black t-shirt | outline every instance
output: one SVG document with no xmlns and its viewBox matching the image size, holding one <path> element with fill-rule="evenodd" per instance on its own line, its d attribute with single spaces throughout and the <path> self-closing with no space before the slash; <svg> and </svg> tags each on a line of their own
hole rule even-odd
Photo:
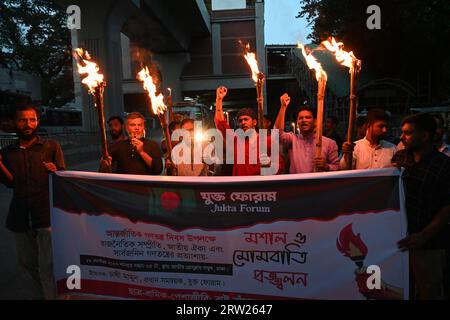
<svg viewBox="0 0 450 320">
<path fill-rule="evenodd" d="M 155 141 L 144 139 L 140 139 L 144 144 L 144 151 L 153 159 L 151 167 L 148 167 L 147 165 L 138 153 L 134 149 L 129 140 L 119 141 L 110 146 L 110 156 L 112 157 L 114 173 L 126 174 L 149 175 L 160 175 L 163 167 L 161 151 L 158 145 Z"/>
<path fill-rule="evenodd" d="M 327 136 L 329 138 L 335 141 L 338 147 L 338 154 L 340 154 L 341 153 L 342 145 L 343 142 L 342 139 L 336 131 L 332 131 L 334 132 L 332 134 Z"/>
<path fill-rule="evenodd" d="M 429 225 L 436 214 L 444 207 L 450 205 L 450 158 L 436 150 L 430 153 L 419 162 L 415 163 L 412 155 L 406 150 L 401 150 L 394 155 L 392 161 L 404 167 L 403 180 L 405 188 L 405 198 L 408 221 L 408 233 L 414 233 L 419 232 Z M 428 241 L 425 247 L 429 249 L 446 248 L 446 240 L 445 229 Z"/>
<path fill-rule="evenodd" d="M 65 168 L 63 153 L 59 143 L 53 140 L 45 140 L 38 137 L 37 141 L 27 148 L 23 148 L 17 143 L 11 145 L 1 151 L 4 164 L 13 176 L 14 180 L 11 186 L 14 191 L 13 198 L 12 198 L 6 223 L 8 229 L 15 232 L 23 232 L 29 229 L 46 228 L 50 226 L 49 187 L 49 172 L 44 165 L 44 162 L 51 162 L 55 164 L 58 170 L 64 170 Z"/>
</svg>

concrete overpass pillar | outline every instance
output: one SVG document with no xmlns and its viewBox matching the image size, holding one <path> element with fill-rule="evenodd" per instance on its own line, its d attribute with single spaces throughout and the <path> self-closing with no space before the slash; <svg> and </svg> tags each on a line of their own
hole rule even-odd
<svg viewBox="0 0 450 320">
<path fill-rule="evenodd" d="M 81 29 L 72 34 L 72 43 L 74 47 L 81 47 L 89 51 L 93 58 L 98 64 L 102 73 L 105 75 L 107 86 L 105 90 L 105 120 L 112 115 L 122 115 L 124 111 L 122 82 L 123 80 L 121 38 L 121 30 L 124 23 L 137 7 L 132 2 L 107 0 L 105 1 L 94 1 L 80 0 L 74 2 L 81 8 Z M 86 89 L 83 87 L 77 101 L 81 102 L 83 110 L 83 128 L 87 131 L 98 131 L 97 116 L 92 97 L 88 96 Z M 79 83 L 75 82 L 75 92 L 77 96 L 77 87 Z M 80 78 L 75 75 L 74 79 Z"/>
</svg>

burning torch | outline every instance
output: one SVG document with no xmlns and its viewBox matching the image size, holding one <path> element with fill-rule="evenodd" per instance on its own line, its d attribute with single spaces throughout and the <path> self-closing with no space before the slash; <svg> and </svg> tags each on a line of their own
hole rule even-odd
<svg viewBox="0 0 450 320">
<path fill-rule="evenodd" d="M 244 57 L 251 69 L 252 73 L 252 78 L 255 83 L 256 90 L 257 94 L 258 116 L 258 125 L 260 129 L 264 129 L 264 98 L 263 93 L 264 77 L 265 79 L 264 73 L 259 71 L 258 63 L 256 58 L 255 53 L 248 51 L 250 50 L 250 46 L 248 43 L 245 47 L 245 52 Z"/>
<path fill-rule="evenodd" d="M 331 39 L 326 41 L 322 41 L 322 45 L 330 51 L 334 53 L 337 61 L 343 65 L 349 68 L 350 78 L 350 99 L 349 122 L 346 139 L 346 143 L 352 143 L 353 134 L 356 118 L 356 103 L 357 99 L 356 90 L 356 84 L 358 76 L 361 70 L 362 61 L 356 58 L 352 51 L 348 52 L 344 51 L 343 48 L 344 44 L 341 42 L 336 42 L 335 38 L 331 36 Z M 352 169 L 352 152 L 350 152 L 345 154 L 347 166 L 348 171 Z"/>
<path fill-rule="evenodd" d="M 148 67 L 144 67 L 137 75 L 138 80 L 142 81 L 144 89 L 147 91 L 151 102 L 151 107 L 154 114 L 157 115 L 164 134 L 167 146 L 168 153 L 170 158 L 172 151 L 172 146 L 171 139 L 168 127 L 168 122 L 166 116 L 166 112 L 167 108 L 164 102 L 164 97 L 162 93 L 156 94 L 156 87 L 157 81 L 152 78 L 149 71 Z"/>
<path fill-rule="evenodd" d="M 101 151 L 103 160 L 107 160 L 109 156 L 107 145 L 105 125 L 104 106 L 104 89 L 106 85 L 103 74 L 99 73 L 99 66 L 95 62 L 91 61 L 91 57 L 88 52 L 78 47 L 75 51 L 77 60 L 78 71 L 80 75 L 87 75 L 81 82 L 87 86 L 89 94 L 94 96 L 94 102 L 97 109 L 101 140 Z"/>
<path fill-rule="evenodd" d="M 325 71 L 323 70 L 321 65 L 315 58 L 311 53 L 307 53 L 305 48 L 303 44 L 299 43 L 298 48 L 302 50 L 302 53 L 309 68 L 314 70 L 318 84 L 317 101 L 317 109 L 316 132 L 316 139 L 315 143 L 316 147 L 315 153 L 315 157 L 321 157 L 322 153 L 322 146 L 323 124 L 324 102 L 325 88 L 326 90 L 327 75 Z M 316 173 L 318 170 L 316 167 L 315 169 Z"/>
</svg>

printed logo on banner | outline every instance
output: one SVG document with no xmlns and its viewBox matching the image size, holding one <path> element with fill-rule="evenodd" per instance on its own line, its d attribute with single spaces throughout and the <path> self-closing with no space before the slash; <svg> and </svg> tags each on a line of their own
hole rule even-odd
<svg viewBox="0 0 450 320">
<path fill-rule="evenodd" d="M 271 213 L 272 209 L 271 205 L 275 204 L 277 200 L 277 192 L 234 192 L 230 193 L 222 192 L 200 192 L 200 195 L 205 205 L 209 207 L 210 213 Z"/>
<path fill-rule="evenodd" d="M 338 250 L 342 255 L 351 259 L 355 263 L 357 267 L 354 271 L 359 292 L 368 299 L 380 300 L 397 299 L 403 299 L 403 289 L 386 283 L 381 280 L 381 269 L 377 266 L 372 265 L 364 268 L 364 261 L 369 252 L 368 248 L 361 238 L 360 234 L 355 235 L 352 228 L 352 224 L 347 224 L 341 231 L 336 241 L 336 246 Z"/>
<path fill-rule="evenodd" d="M 177 193 L 173 192 L 165 192 L 160 196 L 161 205 L 165 211 L 173 211 L 177 210 L 181 202 L 181 198 L 180 197 Z"/>
</svg>

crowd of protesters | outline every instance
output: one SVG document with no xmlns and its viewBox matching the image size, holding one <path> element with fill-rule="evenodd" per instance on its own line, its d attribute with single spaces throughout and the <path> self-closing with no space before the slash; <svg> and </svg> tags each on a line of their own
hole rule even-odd
<svg viewBox="0 0 450 320">
<path fill-rule="evenodd" d="M 267 139 L 267 149 L 262 153 L 260 149 L 257 114 L 252 108 L 242 108 L 237 114 L 237 126 L 245 135 L 236 134 L 230 139 L 225 139 L 230 126 L 221 107 L 228 91 L 226 87 L 219 87 L 216 92 L 215 125 L 224 142 L 233 143 L 234 157 L 232 165 L 217 161 L 219 155 L 211 156 L 209 160 L 202 156 L 200 162 L 180 163 L 173 161 L 166 140 L 159 144 L 145 136 L 145 118 L 139 113 L 131 112 L 124 121 L 121 117 L 111 117 L 108 121 L 111 139 L 109 145 L 110 157 L 100 160 L 100 172 L 108 173 L 148 175 L 206 176 L 227 175 L 239 176 L 260 175 L 263 169 L 277 163 L 275 174 L 290 174 L 335 171 L 349 169 L 375 169 L 391 167 L 403 168 L 402 178 L 405 188 L 406 209 L 408 222 L 408 236 L 397 243 L 400 250 L 410 250 L 410 264 L 413 281 L 412 298 L 425 299 L 444 299 L 445 270 L 448 270 L 450 199 L 450 147 L 445 144 L 445 124 L 442 116 L 423 113 L 409 116 L 402 121 L 400 143 L 396 145 L 386 140 L 389 123 L 389 115 L 383 109 L 371 109 L 364 118 L 359 116 L 356 123 L 356 139 L 354 143 L 343 142 L 337 131 L 338 119 L 331 116 L 325 119 L 320 156 L 316 154 L 316 114 L 314 109 L 308 106 L 301 106 L 296 113 L 296 132 L 285 131 L 285 116 L 290 104 L 290 97 L 284 93 L 280 98 L 280 108 L 274 124 L 267 116 L 264 121 L 264 127 L 272 130 L 262 138 Z M 26 106 L 17 109 L 14 119 L 18 142 L 0 151 L 0 181 L 14 190 L 6 225 L 15 234 L 19 263 L 31 276 L 45 298 L 55 298 L 52 265 L 48 175 L 56 171 L 65 169 L 63 153 L 57 141 L 41 139 L 37 134 L 39 114 L 35 106 Z M 172 146 L 195 142 L 194 119 L 177 119 L 169 125 Z M 273 149 L 273 129 L 277 129 L 279 147 L 275 153 Z M 178 129 L 189 133 L 182 139 L 173 139 Z M 242 148 L 244 162 L 237 160 L 238 148 Z M 348 155 L 352 155 L 350 164 Z"/>
</svg>

